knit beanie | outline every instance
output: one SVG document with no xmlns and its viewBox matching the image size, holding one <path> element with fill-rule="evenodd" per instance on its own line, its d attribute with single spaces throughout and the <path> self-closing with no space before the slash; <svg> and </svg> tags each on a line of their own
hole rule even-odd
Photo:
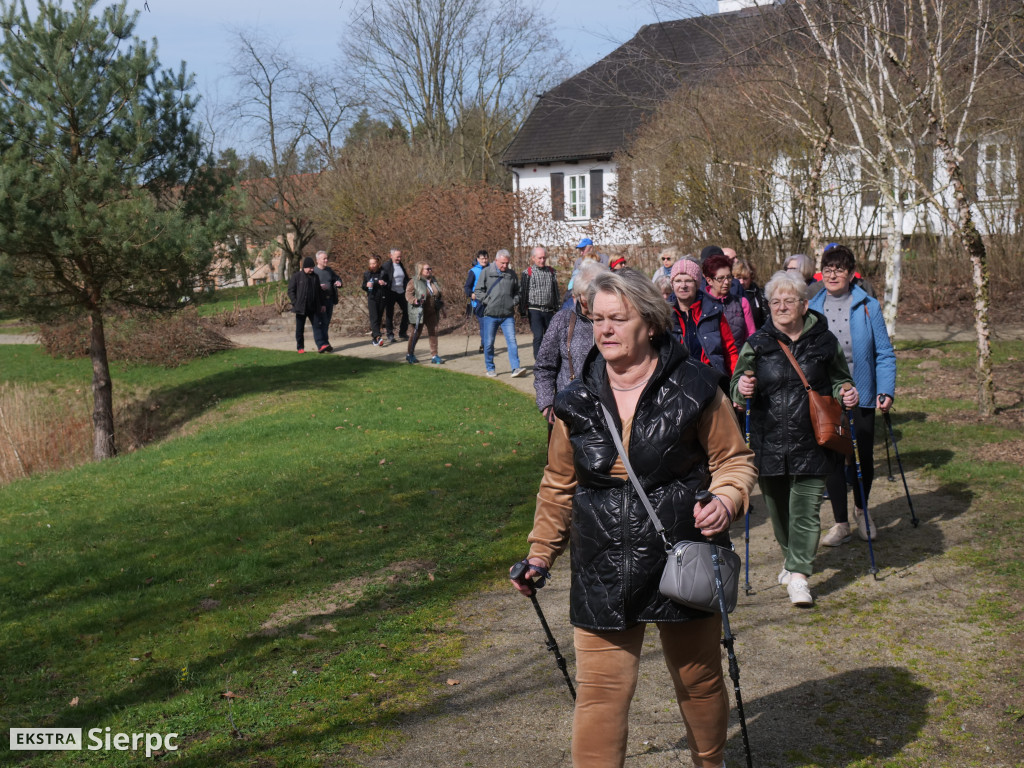
<svg viewBox="0 0 1024 768">
<path fill-rule="evenodd" d="M 724 255 L 723 249 L 716 245 L 708 245 L 702 249 L 700 256 L 700 262 L 703 264 L 710 256 L 718 254 L 719 255 Z"/>
<path fill-rule="evenodd" d="M 670 280 L 679 274 L 686 274 L 693 278 L 699 286 L 703 284 L 703 280 L 701 272 L 701 267 L 694 261 L 688 258 L 682 258 L 673 265 L 670 272 Z"/>
<path fill-rule="evenodd" d="M 302 266 L 303 269 L 308 268 L 315 268 L 315 261 L 312 257 L 308 257 L 308 256 L 303 259 Z"/>
</svg>

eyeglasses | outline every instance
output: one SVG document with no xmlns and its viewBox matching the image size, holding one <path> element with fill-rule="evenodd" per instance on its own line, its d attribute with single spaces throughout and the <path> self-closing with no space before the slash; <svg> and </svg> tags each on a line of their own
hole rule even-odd
<svg viewBox="0 0 1024 768">
<path fill-rule="evenodd" d="M 832 277 L 846 274 L 850 271 L 848 269 L 840 267 L 827 267 L 822 269 L 822 274 L 825 276 L 832 276 Z"/>
<path fill-rule="evenodd" d="M 669 257 L 663 257 L 660 259 L 664 262 L 671 262 L 673 258 Z"/>
<path fill-rule="evenodd" d="M 709 278 L 709 282 L 714 283 L 722 283 L 729 282 L 733 279 L 731 275 L 726 275 L 724 276 Z"/>
<path fill-rule="evenodd" d="M 774 299 L 769 302 L 769 305 L 773 308 L 785 307 L 790 308 L 797 306 L 802 302 L 802 300 L 793 298 L 788 298 L 786 299 Z"/>
<path fill-rule="evenodd" d="M 425 271 L 432 271 L 432 267 L 428 266 L 424 266 L 423 269 Z"/>
</svg>

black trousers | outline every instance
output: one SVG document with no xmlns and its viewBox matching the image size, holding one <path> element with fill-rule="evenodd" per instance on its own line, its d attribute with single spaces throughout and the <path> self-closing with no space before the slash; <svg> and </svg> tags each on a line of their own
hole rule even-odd
<svg viewBox="0 0 1024 768">
<path fill-rule="evenodd" d="M 385 325 L 387 334 L 389 338 L 394 338 L 394 311 L 396 304 L 402 309 L 402 316 L 400 326 L 399 335 L 403 336 L 407 335 L 408 327 L 408 306 L 404 293 L 397 292 L 389 290 L 387 296 Z"/>
<path fill-rule="evenodd" d="M 847 466 L 840 465 L 826 478 L 826 486 L 832 506 L 833 514 L 836 523 L 845 523 L 849 521 L 848 512 L 847 483 L 852 484 L 856 508 L 864 509 L 856 474 L 856 467 L 852 458 Z M 875 409 L 858 407 L 854 411 L 854 422 L 861 467 L 861 472 L 865 493 L 869 497 L 874 475 L 874 465 L 873 452 L 875 429 Z"/>
<path fill-rule="evenodd" d="M 368 307 L 372 338 L 376 340 L 381 337 L 381 323 L 384 317 L 386 305 L 386 298 L 382 297 L 376 298 L 368 295 Z"/>
<path fill-rule="evenodd" d="M 555 313 L 550 311 L 536 310 L 532 308 L 528 310 L 529 321 L 533 337 L 533 348 L 534 360 L 536 361 L 543 338 Z"/>
</svg>

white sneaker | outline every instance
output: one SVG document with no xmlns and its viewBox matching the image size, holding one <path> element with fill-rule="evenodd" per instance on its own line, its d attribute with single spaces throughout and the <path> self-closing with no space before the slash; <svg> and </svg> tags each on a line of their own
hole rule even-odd
<svg viewBox="0 0 1024 768">
<path fill-rule="evenodd" d="M 870 533 L 864 521 L 864 514 L 863 509 L 855 508 L 854 513 L 854 519 L 858 532 L 859 537 L 865 541 L 877 539 L 877 527 L 872 519 L 870 523 Z"/>
<path fill-rule="evenodd" d="M 521 377 L 526 374 L 527 370 L 521 367 L 515 369 L 511 374 L 511 378 L 516 378 Z"/>
<path fill-rule="evenodd" d="M 830 547 L 836 547 L 841 545 L 850 541 L 850 527 L 848 523 L 836 523 L 821 540 L 822 545 Z"/>
<path fill-rule="evenodd" d="M 786 585 L 790 583 L 792 572 L 788 571 L 787 569 L 783 568 L 778 575 L 777 579 L 778 583 L 782 585 Z"/>
<path fill-rule="evenodd" d="M 497 375 L 496 371 L 492 370 L 486 372 L 487 377 L 491 377 L 492 378 L 497 376 Z"/>
<path fill-rule="evenodd" d="M 792 604 L 798 607 L 809 607 L 813 606 L 813 599 L 806 579 L 791 579 L 786 587 Z"/>
</svg>

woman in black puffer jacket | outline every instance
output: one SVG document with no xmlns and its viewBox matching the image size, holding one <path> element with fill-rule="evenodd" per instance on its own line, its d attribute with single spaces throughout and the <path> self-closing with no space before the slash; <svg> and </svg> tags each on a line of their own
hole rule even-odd
<svg viewBox="0 0 1024 768">
<path fill-rule="evenodd" d="M 827 477 L 841 457 L 817 444 L 811 423 L 808 395 L 795 369 L 781 348 L 784 344 L 795 358 L 814 391 L 836 397 L 848 408 L 858 405 L 859 397 L 852 381 L 843 351 L 823 316 L 807 309 L 806 283 L 794 272 L 777 272 L 765 287 L 771 317 L 742 347 L 731 386 L 732 398 L 741 408 L 750 397 L 751 446 L 757 458 L 760 486 L 777 539 L 786 559 L 777 581 L 786 585 L 791 602 L 800 608 L 814 605 L 808 584 L 820 532 L 819 512 Z M 844 393 L 841 387 L 851 385 Z"/>
<path fill-rule="evenodd" d="M 588 291 L 595 345 L 584 364 L 582 377 L 556 395 L 554 409 L 557 416 L 537 505 L 525 578 L 539 578 L 571 541 L 570 620 L 574 624 L 578 689 L 572 739 L 573 766 L 595 768 L 622 766 L 625 758 L 628 706 L 635 687 L 646 622 L 657 623 L 695 764 L 709 768 L 722 765 L 729 710 L 721 665 L 721 616 L 683 607 L 660 595 L 658 587 L 666 556 L 665 547 L 627 476 L 600 405 L 610 410 L 636 473 L 671 541 L 713 538 L 727 545 L 730 523 L 745 512 L 755 477 L 752 456 L 744 444 L 716 371 L 692 358 L 668 334 L 670 308 L 647 277 L 632 270 L 598 273 Z M 708 488 L 716 498 L 701 509 L 695 504 L 695 492 Z M 527 595 L 529 587 L 512 582 Z"/>
</svg>

